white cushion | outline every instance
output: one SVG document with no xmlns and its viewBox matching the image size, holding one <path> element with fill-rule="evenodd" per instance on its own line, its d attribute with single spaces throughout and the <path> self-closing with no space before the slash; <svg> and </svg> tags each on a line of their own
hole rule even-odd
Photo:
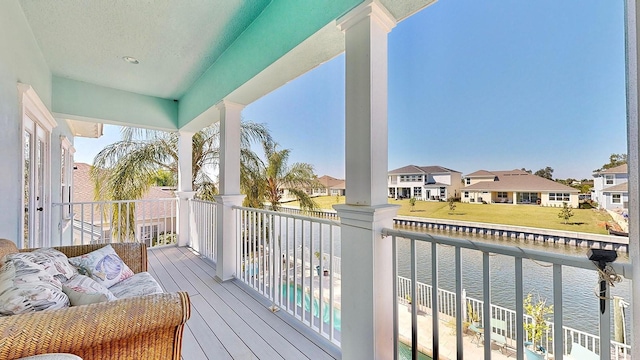
<svg viewBox="0 0 640 360">
<path fill-rule="evenodd" d="M 155 279 L 147 272 L 142 272 L 134 275 L 133 276 L 114 285 L 109 290 L 119 299 L 147 295 L 158 293 L 163 293 L 162 289 Z"/>
</svg>

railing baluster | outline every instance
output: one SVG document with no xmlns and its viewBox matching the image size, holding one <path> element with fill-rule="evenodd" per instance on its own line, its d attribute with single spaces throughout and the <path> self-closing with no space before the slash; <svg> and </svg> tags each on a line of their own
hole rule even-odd
<svg viewBox="0 0 640 360">
<path fill-rule="evenodd" d="M 416 240 L 411 239 L 411 262 L 410 266 L 411 276 L 411 300 L 412 298 L 411 307 L 412 345 L 412 360 L 418 360 L 418 335 L 417 312 L 417 267 L 416 244 Z"/>
<path fill-rule="evenodd" d="M 554 359 L 562 360 L 564 351 L 563 346 L 563 313 L 562 304 L 563 306 L 562 297 L 562 265 L 558 264 L 553 264 L 553 293 L 554 301 L 553 308 L 554 328 L 553 337 Z"/>
<path fill-rule="evenodd" d="M 438 279 L 438 244 L 432 241 L 431 252 L 432 292 L 432 338 L 433 356 L 435 359 L 439 359 L 439 296 L 438 288 L 439 290 Z"/>
<path fill-rule="evenodd" d="M 466 311 L 466 306 L 463 310 L 463 305 L 467 305 L 462 303 L 462 291 L 463 287 L 462 280 L 461 257 L 461 247 L 455 247 L 455 270 L 456 282 L 455 305 L 456 329 L 461 329 L 458 331 L 456 331 L 456 336 L 457 358 L 458 360 L 462 360 L 464 358 L 463 349 L 463 334 L 460 330 L 463 329 L 463 311 Z"/>
<path fill-rule="evenodd" d="M 522 257 L 515 257 L 515 288 L 516 314 L 516 333 L 517 349 L 516 360 L 524 360 L 524 321 L 523 292 L 523 278 Z"/>
<path fill-rule="evenodd" d="M 483 317 L 482 321 L 484 329 L 484 358 L 491 360 L 491 336 L 492 328 L 491 324 L 490 281 L 490 260 L 488 252 L 483 252 Z"/>
<path fill-rule="evenodd" d="M 393 323 L 394 329 L 393 333 L 394 359 L 398 359 L 398 347 L 399 337 L 398 298 L 399 300 L 398 291 L 398 276 L 393 276 L 393 319 L 394 319 Z M 392 246 L 392 265 L 393 273 L 398 274 L 397 242 L 396 236 L 391 236 Z"/>
</svg>

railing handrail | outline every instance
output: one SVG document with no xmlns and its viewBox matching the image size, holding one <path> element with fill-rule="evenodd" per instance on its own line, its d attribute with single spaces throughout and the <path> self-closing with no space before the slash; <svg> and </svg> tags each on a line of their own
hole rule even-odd
<svg viewBox="0 0 640 360">
<path fill-rule="evenodd" d="M 275 215 L 279 216 L 286 217 L 298 220 L 311 221 L 324 224 L 335 226 L 339 226 L 342 224 L 338 221 L 334 220 L 330 220 L 322 218 L 299 215 L 276 211 L 254 208 L 238 206 L 233 206 L 233 210 L 250 211 L 270 215 Z"/>
<path fill-rule="evenodd" d="M 476 242 L 469 240 L 430 234 L 426 233 L 420 233 L 394 229 L 384 228 L 382 231 L 383 235 L 414 239 L 420 241 L 430 242 L 435 242 L 439 244 L 481 251 L 482 252 L 498 254 L 519 258 L 545 262 L 590 270 L 594 270 L 596 265 L 585 257 L 579 257 L 563 254 L 523 248 L 516 246 L 512 246 L 480 242 Z M 632 264 L 615 262 L 610 264 L 618 274 L 623 276 L 628 279 L 632 279 Z"/>
<path fill-rule="evenodd" d="M 128 203 L 151 202 L 161 202 L 172 201 L 176 201 L 179 199 L 176 197 L 170 197 L 168 198 L 141 199 L 123 200 L 107 200 L 93 201 L 73 202 L 75 201 L 69 202 L 55 202 L 50 205 L 55 206 L 80 205 L 88 205 L 99 204 L 97 205 L 106 204 Z"/>
</svg>

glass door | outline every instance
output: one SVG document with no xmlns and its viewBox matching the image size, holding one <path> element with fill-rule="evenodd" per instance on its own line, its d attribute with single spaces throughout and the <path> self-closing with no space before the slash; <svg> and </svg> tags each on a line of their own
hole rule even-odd
<svg viewBox="0 0 640 360">
<path fill-rule="evenodd" d="M 46 222 L 48 211 L 47 203 L 49 194 L 47 190 L 46 181 L 48 173 L 48 163 L 49 135 L 47 131 L 36 122 L 32 120 L 29 116 L 25 116 L 24 123 L 24 163 L 23 167 L 24 177 L 24 217 L 23 230 L 24 234 L 22 247 L 27 248 L 32 248 L 46 246 Z"/>
</svg>

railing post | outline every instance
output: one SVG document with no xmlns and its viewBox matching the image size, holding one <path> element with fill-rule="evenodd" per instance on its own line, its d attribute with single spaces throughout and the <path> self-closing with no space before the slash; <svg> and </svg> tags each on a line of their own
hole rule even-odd
<svg viewBox="0 0 640 360">
<path fill-rule="evenodd" d="M 626 61 L 627 127 L 628 169 L 629 179 L 628 183 L 629 201 L 628 207 L 631 211 L 629 213 L 629 239 L 637 239 L 640 235 L 640 214 L 638 210 L 640 206 L 640 125 L 639 112 L 640 94 L 638 90 L 638 85 L 640 81 L 640 74 L 638 70 L 638 53 L 640 49 L 638 42 L 640 29 L 637 22 L 640 10 L 637 6 L 637 2 L 633 0 L 625 0 Z M 629 241 L 629 257 L 632 264 L 632 278 L 634 282 L 631 296 L 632 302 L 631 307 L 636 309 L 640 298 L 640 286 L 636 283 L 640 281 L 640 247 L 637 241 Z M 630 343 L 632 347 L 630 352 L 631 358 L 640 359 L 640 311 L 633 311 L 631 324 L 632 326 Z"/>
<path fill-rule="evenodd" d="M 233 206 L 240 206 L 244 198 L 244 195 L 219 195 L 214 198 L 218 206 L 216 213 L 216 239 L 216 250 L 215 254 L 216 260 L 216 277 L 222 281 L 231 280 L 236 274 L 237 248 L 238 230 L 237 218 Z"/>
<path fill-rule="evenodd" d="M 192 219 L 189 200 L 194 198 L 196 192 L 192 191 L 177 191 L 176 194 L 178 198 L 177 210 L 178 214 L 177 218 L 178 220 L 178 241 L 177 239 L 178 246 L 186 246 L 190 245 L 191 233 L 192 227 L 191 225 Z"/>
<path fill-rule="evenodd" d="M 189 199 L 193 198 L 195 194 L 192 190 L 192 139 L 194 134 L 192 132 L 180 131 L 178 142 L 178 190 L 176 194 L 178 198 L 178 246 L 187 246 L 190 242 L 190 222 Z"/>
</svg>

